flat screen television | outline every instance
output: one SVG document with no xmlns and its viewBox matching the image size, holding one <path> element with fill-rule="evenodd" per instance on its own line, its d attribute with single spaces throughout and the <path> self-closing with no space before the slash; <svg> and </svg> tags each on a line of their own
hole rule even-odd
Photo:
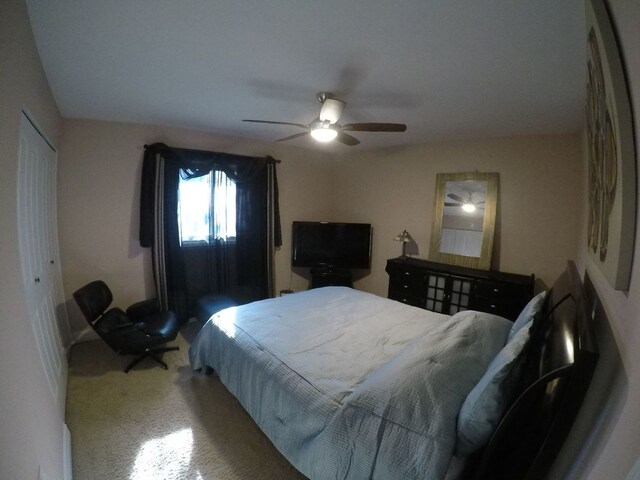
<svg viewBox="0 0 640 480">
<path fill-rule="evenodd" d="M 370 224 L 358 223 L 306 222 L 294 221 L 292 225 L 292 266 L 317 268 L 322 267 L 341 269 L 370 269 L 372 228 Z"/>
</svg>

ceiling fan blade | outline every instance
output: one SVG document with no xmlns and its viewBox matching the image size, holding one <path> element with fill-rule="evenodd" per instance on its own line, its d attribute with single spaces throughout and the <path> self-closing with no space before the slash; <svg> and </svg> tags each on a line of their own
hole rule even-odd
<svg viewBox="0 0 640 480">
<path fill-rule="evenodd" d="M 309 126 L 301 124 L 286 122 L 273 121 L 259 120 L 244 119 L 241 121 L 245 122 L 260 123 L 270 124 L 285 125 L 289 125 L 299 127 L 305 129 L 309 128 L 307 127 Z"/>
<path fill-rule="evenodd" d="M 336 139 L 338 141 L 344 144 L 349 146 L 353 146 L 357 145 L 361 142 L 360 141 L 354 137 L 343 132 L 338 132 Z"/>
<path fill-rule="evenodd" d="M 276 140 L 276 142 L 279 142 L 291 140 L 299 137 L 304 136 L 309 134 L 309 132 L 302 132 L 304 133 L 300 133 L 296 134 L 286 137 Z"/>
<path fill-rule="evenodd" d="M 350 123 L 352 124 L 347 124 L 342 127 L 343 130 L 353 131 L 372 132 L 402 132 L 406 131 L 407 127 L 405 124 L 387 123 Z"/>
<path fill-rule="evenodd" d="M 328 121 L 332 124 L 336 123 L 340 117 L 347 103 L 336 99 L 328 98 L 323 102 L 319 117 L 321 121 Z"/>
<path fill-rule="evenodd" d="M 456 206 L 461 206 L 461 204 L 459 203 L 445 202 L 444 205 L 447 206 L 453 206 L 458 207 Z"/>
<path fill-rule="evenodd" d="M 485 204 L 485 201 L 480 201 L 482 202 L 476 202 L 473 204 L 477 205 L 480 205 Z"/>
<path fill-rule="evenodd" d="M 446 195 L 448 196 L 448 197 L 461 203 L 465 203 L 464 199 L 459 196 L 458 195 L 453 193 L 450 193 Z"/>
</svg>

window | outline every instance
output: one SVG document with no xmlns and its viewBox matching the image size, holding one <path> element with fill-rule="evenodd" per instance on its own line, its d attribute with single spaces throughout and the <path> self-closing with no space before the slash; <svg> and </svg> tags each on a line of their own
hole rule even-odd
<svg viewBox="0 0 640 480">
<path fill-rule="evenodd" d="M 178 218 L 180 241 L 180 245 L 210 244 L 217 240 L 235 240 L 236 232 L 236 184 L 221 171 L 213 171 L 206 175 L 198 177 L 184 179 L 181 173 L 178 189 Z"/>
</svg>

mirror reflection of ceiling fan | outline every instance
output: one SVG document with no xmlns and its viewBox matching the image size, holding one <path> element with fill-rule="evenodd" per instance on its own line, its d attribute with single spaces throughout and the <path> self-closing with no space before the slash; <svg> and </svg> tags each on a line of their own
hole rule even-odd
<svg viewBox="0 0 640 480">
<path fill-rule="evenodd" d="M 445 202 L 444 206 L 457 207 L 461 207 L 464 211 L 469 212 L 473 212 L 477 209 L 484 209 L 485 201 L 474 202 L 472 193 L 469 192 L 466 199 L 454 193 L 453 192 L 446 195 L 455 202 Z"/>
<path fill-rule="evenodd" d="M 348 146 L 355 146 L 361 142 L 346 132 L 404 132 L 407 128 L 405 124 L 389 123 L 353 123 L 342 125 L 337 123 L 347 103 L 335 98 L 333 94 L 328 92 L 319 92 L 316 97 L 322 105 L 319 116 L 307 125 L 295 123 L 275 121 L 243 119 L 247 122 L 295 126 L 306 131 L 276 140 L 278 142 L 285 141 L 308 135 L 320 142 L 330 142 L 334 139 Z"/>
</svg>

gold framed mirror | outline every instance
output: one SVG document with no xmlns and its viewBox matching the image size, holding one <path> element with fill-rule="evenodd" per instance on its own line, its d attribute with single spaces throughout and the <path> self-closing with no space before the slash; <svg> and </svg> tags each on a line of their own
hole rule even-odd
<svg viewBox="0 0 640 480">
<path fill-rule="evenodd" d="M 437 174 L 436 181 L 435 212 L 429 252 L 429 259 L 436 262 L 489 270 L 491 263 L 498 193 L 498 173 L 473 173 L 462 173 Z"/>
</svg>

